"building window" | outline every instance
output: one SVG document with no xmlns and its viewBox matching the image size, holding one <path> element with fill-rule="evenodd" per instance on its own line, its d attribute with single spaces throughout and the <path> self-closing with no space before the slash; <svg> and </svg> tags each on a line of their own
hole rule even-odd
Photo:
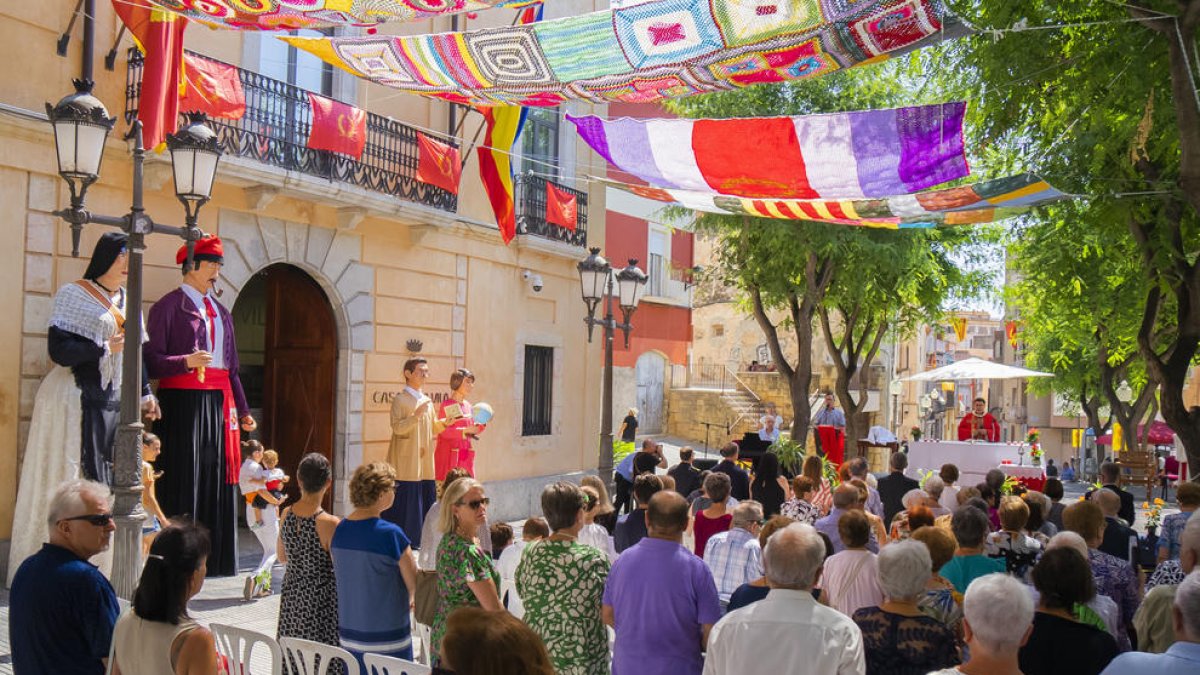
<svg viewBox="0 0 1200 675">
<path fill-rule="evenodd" d="M 648 256 L 648 267 L 647 271 L 648 281 L 646 295 L 653 297 L 662 297 L 665 295 L 664 284 L 666 277 L 664 259 L 662 255 L 652 252 Z"/>
<path fill-rule="evenodd" d="M 521 172 L 526 173 L 534 173 L 556 179 L 559 174 L 559 112 L 558 108 L 530 107 L 522 132 Z"/>
<path fill-rule="evenodd" d="M 333 67 L 315 56 L 289 45 L 285 42 L 267 37 L 261 41 L 259 72 L 264 75 L 328 97 L 332 96 L 333 80 Z M 288 35 L 304 37 L 329 37 L 333 35 L 333 29 L 314 30 L 308 29 L 288 31 Z"/>
<path fill-rule="evenodd" d="M 551 431 L 551 421 L 554 349 L 549 347 L 525 345 L 523 415 L 522 436 L 550 435 Z"/>
<path fill-rule="evenodd" d="M 724 335 L 724 328 L 723 324 L 712 324 L 712 335 L 715 337 L 720 337 Z"/>
</svg>

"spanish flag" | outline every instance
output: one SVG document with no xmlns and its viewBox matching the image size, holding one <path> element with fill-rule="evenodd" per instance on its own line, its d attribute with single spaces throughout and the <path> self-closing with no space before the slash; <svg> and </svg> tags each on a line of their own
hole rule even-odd
<svg viewBox="0 0 1200 675">
<path fill-rule="evenodd" d="M 486 127 L 484 142 L 477 152 L 481 179 L 496 218 L 503 241 L 507 244 L 515 237 L 516 231 L 514 185 L 511 158 L 513 149 L 520 135 L 528 110 L 521 106 L 487 107 L 476 108 L 484 116 Z M 542 18 L 541 3 L 522 9 L 518 16 L 518 23 L 525 24 L 536 22 Z"/>
<path fill-rule="evenodd" d="M 180 15 L 153 7 L 145 0 L 113 0 L 114 10 L 130 31 L 144 57 L 138 118 L 142 122 L 144 147 L 160 152 L 165 146 L 166 136 L 174 132 L 177 126 L 182 85 L 184 32 L 188 20 Z"/>
</svg>

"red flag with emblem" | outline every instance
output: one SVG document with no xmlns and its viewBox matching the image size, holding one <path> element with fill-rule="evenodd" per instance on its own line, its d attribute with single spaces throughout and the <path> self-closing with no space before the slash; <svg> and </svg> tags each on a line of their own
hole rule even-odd
<svg viewBox="0 0 1200 675">
<path fill-rule="evenodd" d="M 575 195 L 554 185 L 546 180 L 546 211 L 545 218 L 547 222 L 558 225 L 572 231 L 576 231 L 577 221 L 577 199 Z"/>
<path fill-rule="evenodd" d="M 364 149 L 366 140 L 366 111 L 312 93 L 308 93 L 312 110 L 312 123 L 307 145 L 310 149 L 325 150 L 348 155 L 356 159 L 360 158 Z"/>
<path fill-rule="evenodd" d="M 185 91 L 180 100 L 180 110 L 185 112 L 196 111 L 204 113 L 211 118 L 240 119 L 244 116 L 246 108 L 245 96 L 237 68 L 231 65 L 185 53 L 184 58 Z"/>
<path fill-rule="evenodd" d="M 417 135 L 419 155 L 418 160 L 417 181 L 441 188 L 453 194 L 458 194 L 462 168 L 459 150 L 453 146 L 437 141 L 418 131 Z"/>
<path fill-rule="evenodd" d="M 138 112 L 138 119 L 142 122 L 144 147 L 160 152 L 165 146 L 165 137 L 176 130 L 179 110 L 180 90 L 182 81 L 184 32 L 188 20 L 177 14 L 153 7 L 144 0 L 113 0 L 114 9 L 135 39 L 144 56 Z"/>
</svg>

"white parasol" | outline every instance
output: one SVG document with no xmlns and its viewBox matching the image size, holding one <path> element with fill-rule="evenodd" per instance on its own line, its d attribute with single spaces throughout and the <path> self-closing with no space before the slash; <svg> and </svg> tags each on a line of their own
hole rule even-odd
<svg viewBox="0 0 1200 675">
<path fill-rule="evenodd" d="M 1052 373 L 1031 370 L 972 357 L 938 368 L 903 378 L 904 381 L 915 381 L 919 382 L 968 380 L 1011 379 L 1034 377 L 1053 377 Z"/>
</svg>

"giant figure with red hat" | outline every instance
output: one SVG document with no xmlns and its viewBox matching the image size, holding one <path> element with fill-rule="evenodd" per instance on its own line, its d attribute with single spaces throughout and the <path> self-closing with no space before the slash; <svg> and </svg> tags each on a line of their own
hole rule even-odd
<svg viewBox="0 0 1200 675">
<path fill-rule="evenodd" d="M 175 256 L 184 276 L 182 285 L 153 304 L 148 319 L 149 341 L 144 351 L 150 377 L 159 380 L 158 395 L 162 417 L 154 426 L 164 448 L 157 465 L 164 472 L 155 489 L 160 503 L 168 516 L 189 514 L 210 529 L 212 541 L 207 573 L 217 577 L 237 574 L 237 486 L 240 461 L 240 430 L 252 431 L 256 425 L 248 407 L 238 373 L 238 358 L 231 314 L 212 293 L 224 260 L 221 239 L 211 235 L 196 242 L 192 266 L 187 264 L 185 246 Z"/>
</svg>

